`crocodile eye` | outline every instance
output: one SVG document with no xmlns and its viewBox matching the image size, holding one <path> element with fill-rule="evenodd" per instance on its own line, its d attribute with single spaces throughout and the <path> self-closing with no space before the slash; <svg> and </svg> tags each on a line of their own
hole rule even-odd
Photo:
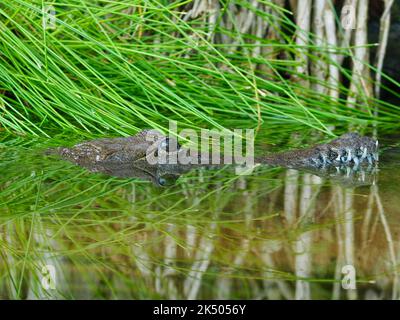
<svg viewBox="0 0 400 320">
<path fill-rule="evenodd" d="M 167 181 L 163 177 L 159 177 L 157 180 L 157 183 L 161 186 L 165 186 Z"/>
<path fill-rule="evenodd" d="M 178 177 L 178 176 L 171 174 L 165 174 L 165 175 L 157 177 L 156 181 L 159 186 L 169 186 L 173 185 L 176 181 Z"/>
</svg>

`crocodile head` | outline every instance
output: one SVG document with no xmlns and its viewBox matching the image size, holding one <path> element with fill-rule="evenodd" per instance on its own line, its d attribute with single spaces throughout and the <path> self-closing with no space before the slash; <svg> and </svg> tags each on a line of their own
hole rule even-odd
<svg viewBox="0 0 400 320">
<path fill-rule="evenodd" d="M 167 137 L 157 130 L 144 130 L 133 136 L 128 137 L 106 138 L 97 139 L 83 142 L 70 147 L 61 147 L 47 150 L 45 154 L 56 154 L 60 155 L 65 159 L 80 165 L 84 165 L 87 163 L 116 163 L 114 164 L 130 163 L 143 160 L 151 160 L 152 157 L 157 157 L 159 153 L 164 153 L 168 154 L 174 152 L 173 148 L 179 149 L 180 147 L 176 140 Z"/>
<path fill-rule="evenodd" d="M 71 147 L 61 147 L 46 150 L 45 154 L 50 155 L 54 154 L 62 157 L 62 158 L 87 169 L 92 172 L 100 172 L 105 174 L 124 178 L 135 177 L 143 180 L 147 180 L 162 186 L 170 184 L 178 178 L 180 174 L 190 169 L 186 166 L 164 164 L 166 165 L 152 164 L 160 155 L 165 155 L 168 164 L 168 157 L 181 150 L 181 148 L 176 139 L 167 137 L 157 130 L 146 129 L 133 136 L 113 138 L 104 138 L 87 141 L 77 144 Z"/>
</svg>

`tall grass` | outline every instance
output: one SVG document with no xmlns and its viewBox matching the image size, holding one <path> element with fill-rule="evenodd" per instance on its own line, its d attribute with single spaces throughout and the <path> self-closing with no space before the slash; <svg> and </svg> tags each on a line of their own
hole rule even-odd
<svg viewBox="0 0 400 320">
<path fill-rule="evenodd" d="M 331 125 L 348 123 L 362 125 L 376 123 L 393 126 L 399 123 L 400 109 L 396 106 L 380 102 L 370 97 L 355 100 L 351 109 L 347 105 L 347 97 L 350 89 L 346 81 L 332 82 L 298 70 L 304 63 L 298 55 L 305 57 L 310 65 L 321 63 L 336 67 L 343 79 L 352 80 L 352 71 L 337 62 L 335 53 L 351 58 L 354 47 L 350 44 L 344 47 L 320 44 L 317 35 L 310 33 L 310 40 L 306 43 L 296 42 L 296 34 L 302 34 L 295 22 L 295 15 L 279 5 L 279 1 L 230 1 L 212 2 L 216 7 L 204 7 L 203 1 L 104 1 L 71 0 L 61 3 L 37 0 L 33 1 L 15 0 L 0 3 L 0 124 L 2 129 L 18 133 L 47 136 L 66 130 L 78 133 L 128 135 L 144 127 L 166 128 L 169 119 L 176 119 L 184 126 L 195 128 L 206 126 L 220 128 L 228 126 L 265 127 L 275 123 L 296 123 L 329 133 Z M 357 96 L 362 97 L 366 95 L 362 87 L 355 85 Z M 333 85 L 340 95 L 333 99 L 331 93 Z M 372 68 L 367 61 L 359 61 L 368 69 Z M 315 90 L 315 84 L 325 89 L 319 92 Z M 372 113 L 379 103 L 379 114 Z"/>
</svg>

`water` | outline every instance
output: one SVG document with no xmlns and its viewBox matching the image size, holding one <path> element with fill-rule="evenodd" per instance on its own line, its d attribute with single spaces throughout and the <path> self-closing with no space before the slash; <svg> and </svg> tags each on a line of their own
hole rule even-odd
<svg viewBox="0 0 400 320">
<path fill-rule="evenodd" d="M 400 208 L 399 204 L 400 150 L 395 144 L 397 137 L 380 141 L 393 147 L 384 151 L 373 185 L 351 187 L 307 173 L 277 168 L 259 167 L 251 176 L 236 176 L 229 168 L 213 171 L 199 170 L 181 176 L 173 186 L 161 188 L 145 181 L 118 178 L 92 173 L 66 162 L 40 156 L 38 151 L 48 144 L 57 145 L 59 141 L 36 141 L 2 136 L 0 154 L 0 298 L 98 298 L 103 299 L 126 298 L 178 298 L 310 299 L 400 299 L 399 261 L 400 257 Z M 355 289 L 345 289 L 346 285 L 352 287 L 352 271 L 356 276 Z M 346 272 L 349 282 L 341 284 Z"/>
</svg>

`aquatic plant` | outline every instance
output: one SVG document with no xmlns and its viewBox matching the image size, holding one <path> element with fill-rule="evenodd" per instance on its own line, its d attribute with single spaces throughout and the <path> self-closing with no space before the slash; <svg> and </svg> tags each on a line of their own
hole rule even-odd
<svg viewBox="0 0 400 320">
<path fill-rule="evenodd" d="M 275 123 L 297 123 L 331 134 L 331 125 L 343 124 L 364 125 L 375 124 L 398 126 L 399 107 L 377 100 L 383 75 L 381 71 L 388 29 L 389 7 L 382 20 L 382 40 L 378 52 L 376 65 L 369 63 L 366 30 L 368 1 L 356 1 L 352 4 L 356 14 L 355 29 L 347 28 L 340 11 L 349 3 L 339 7 L 329 0 L 317 0 L 313 11 L 311 1 L 290 1 L 290 7 L 285 9 L 283 0 L 263 1 L 165 1 L 81 1 L 73 0 L 60 4 L 38 0 L 32 1 L 16 0 L 4 2 L 0 5 L 0 82 L 0 124 L 3 129 L 18 133 L 49 136 L 57 132 L 68 130 L 91 135 L 103 133 L 118 135 L 131 134 L 144 127 L 166 128 L 169 119 L 176 119 L 184 126 L 195 128 L 204 127 L 258 127 Z M 377 69 L 375 81 L 370 74 Z"/>
</svg>

